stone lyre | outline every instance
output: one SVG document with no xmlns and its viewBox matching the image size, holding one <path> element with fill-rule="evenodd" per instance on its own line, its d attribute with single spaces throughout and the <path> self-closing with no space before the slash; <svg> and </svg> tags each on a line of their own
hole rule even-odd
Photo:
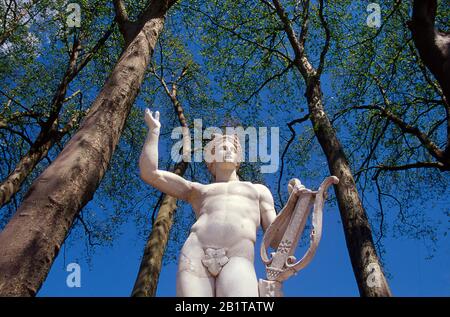
<svg viewBox="0 0 450 317">
<path fill-rule="evenodd" d="M 261 297 L 279 297 L 283 296 L 282 289 L 282 283 L 291 276 L 308 265 L 313 258 L 321 238 L 322 230 L 322 217 L 324 201 L 328 187 L 339 182 L 338 178 L 334 176 L 330 176 L 325 179 L 317 191 L 312 191 L 302 186 L 299 180 L 295 178 L 289 182 L 288 189 L 290 196 L 285 208 L 284 208 L 267 230 L 263 238 L 260 251 L 262 260 L 266 267 L 267 280 L 259 279 L 259 293 Z M 314 209 L 312 213 L 312 229 L 310 237 L 310 245 L 304 256 L 298 262 L 294 254 L 310 213 L 312 205 L 314 205 Z M 300 193 L 297 198 L 292 193 L 295 186 L 300 187 Z M 270 258 L 267 253 L 269 247 L 275 249 Z M 297 199 L 294 206 L 293 199 Z"/>
</svg>

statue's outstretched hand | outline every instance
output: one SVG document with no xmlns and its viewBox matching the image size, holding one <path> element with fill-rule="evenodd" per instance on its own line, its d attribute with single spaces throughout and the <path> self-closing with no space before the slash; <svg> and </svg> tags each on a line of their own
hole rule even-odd
<svg viewBox="0 0 450 317">
<path fill-rule="evenodd" d="M 155 130 L 155 129 L 159 130 L 161 126 L 161 124 L 159 120 L 160 116 L 160 115 L 159 111 L 156 111 L 153 117 L 153 111 L 149 111 L 151 110 L 147 108 L 145 110 L 145 117 L 144 119 L 146 123 L 150 130 Z"/>
</svg>

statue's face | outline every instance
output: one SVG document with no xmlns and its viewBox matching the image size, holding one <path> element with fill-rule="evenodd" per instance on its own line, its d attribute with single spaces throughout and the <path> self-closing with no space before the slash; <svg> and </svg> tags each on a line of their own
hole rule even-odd
<svg viewBox="0 0 450 317">
<path fill-rule="evenodd" d="M 215 159 L 216 157 L 216 163 L 234 163 L 234 165 L 237 165 L 238 161 L 238 157 L 237 150 L 234 144 L 228 141 L 225 141 L 220 144 L 217 144 L 214 149 Z"/>
<path fill-rule="evenodd" d="M 240 163 L 240 154 L 239 150 L 234 142 L 239 142 L 239 140 L 234 138 L 228 137 L 223 137 L 219 136 L 220 139 L 215 139 L 216 141 L 211 141 L 207 147 L 210 147 L 210 156 L 208 155 L 208 159 L 205 158 L 209 170 L 215 178 L 215 172 L 217 168 L 230 170 L 233 169 L 237 169 Z"/>
</svg>

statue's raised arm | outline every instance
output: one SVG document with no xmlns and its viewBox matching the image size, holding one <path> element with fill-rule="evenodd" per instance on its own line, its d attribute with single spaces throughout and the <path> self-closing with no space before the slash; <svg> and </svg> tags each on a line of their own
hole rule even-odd
<svg viewBox="0 0 450 317">
<path fill-rule="evenodd" d="M 160 115 L 157 110 L 153 116 L 153 112 L 146 108 L 145 113 L 145 121 L 149 129 L 139 161 L 140 175 L 144 181 L 161 191 L 173 197 L 187 201 L 193 188 L 193 183 L 188 181 L 181 177 L 171 172 L 160 170 L 158 167 L 158 146 L 161 124 L 159 120 Z"/>
</svg>

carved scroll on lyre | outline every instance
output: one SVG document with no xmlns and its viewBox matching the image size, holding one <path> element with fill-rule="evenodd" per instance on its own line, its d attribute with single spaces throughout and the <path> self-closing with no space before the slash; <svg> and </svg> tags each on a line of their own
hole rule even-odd
<svg viewBox="0 0 450 317">
<path fill-rule="evenodd" d="M 340 181 L 334 176 L 330 176 L 323 181 L 318 191 L 312 191 L 302 186 L 299 180 L 295 179 L 291 180 L 289 190 L 291 194 L 286 205 L 274 221 L 265 232 L 261 246 L 261 256 L 262 260 L 266 266 L 267 280 L 260 280 L 260 296 L 282 296 L 281 287 L 281 283 L 295 273 L 307 266 L 313 257 L 320 241 L 322 232 L 322 216 L 323 206 L 327 189 L 332 184 L 336 184 Z M 314 208 L 312 218 L 312 229 L 310 237 L 310 245 L 304 256 L 298 262 L 294 255 L 297 246 L 313 204 Z M 292 194 L 291 189 L 296 185 L 300 188 L 298 197 Z M 271 258 L 268 257 L 267 251 L 270 246 L 277 251 L 271 253 Z"/>
</svg>

